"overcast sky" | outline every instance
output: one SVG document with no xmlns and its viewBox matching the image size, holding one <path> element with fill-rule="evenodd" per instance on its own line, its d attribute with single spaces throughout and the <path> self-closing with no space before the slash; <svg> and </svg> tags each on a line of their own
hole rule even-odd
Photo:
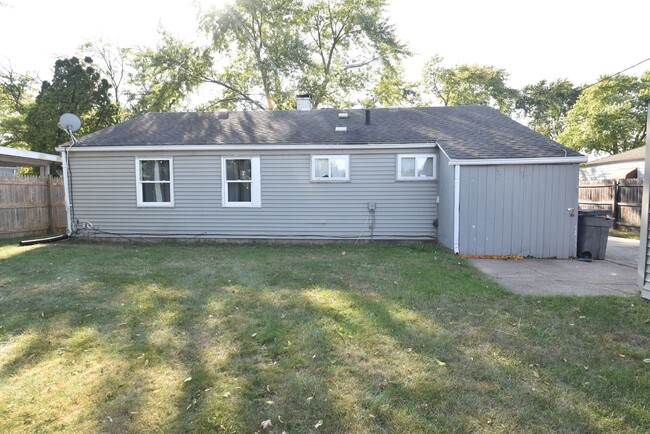
<svg viewBox="0 0 650 434">
<path fill-rule="evenodd" d="M 389 0 L 388 13 L 400 37 L 416 55 L 405 63 L 408 78 L 418 78 L 424 61 L 436 52 L 443 57 L 447 66 L 464 63 L 490 65 L 505 69 L 510 75 L 510 85 L 519 88 L 543 79 L 569 78 L 575 85 L 594 82 L 601 74 L 612 74 L 650 57 L 650 39 L 647 24 L 650 13 L 650 0 L 589 1 L 575 0 L 429 0 Z M 172 34 L 188 40 L 195 37 L 197 9 L 197 0 L 113 0 L 109 2 L 96 2 L 89 0 L 1 0 L 5 6 L 0 6 L 0 64 L 11 64 L 18 72 L 35 71 L 41 79 L 51 79 L 53 63 L 57 58 L 73 56 L 81 44 L 101 38 L 121 46 L 155 45 L 159 24 L 169 29 Z M 627 72 L 637 74 L 650 68 L 649 61 Z M 204 8 L 220 0 L 200 0 Z"/>
</svg>

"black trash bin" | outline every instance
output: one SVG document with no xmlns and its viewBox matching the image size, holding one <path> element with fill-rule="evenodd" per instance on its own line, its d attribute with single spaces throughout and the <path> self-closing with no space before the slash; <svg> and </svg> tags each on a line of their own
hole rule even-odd
<svg viewBox="0 0 650 434">
<path fill-rule="evenodd" d="M 611 212 L 606 209 L 591 209 L 587 210 L 579 210 L 578 215 L 578 223 L 577 254 L 578 258 L 586 260 L 595 259 L 601 260 L 605 258 L 609 230 L 614 223 L 614 219 L 605 216 Z"/>
</svg>

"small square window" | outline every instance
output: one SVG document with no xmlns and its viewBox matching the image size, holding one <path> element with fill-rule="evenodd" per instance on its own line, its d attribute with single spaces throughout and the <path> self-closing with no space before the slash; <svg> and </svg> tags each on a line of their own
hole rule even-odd
<svg viewBox="0 0 650 434">
<path fill-rule="evenodd" d="M 171 158 L 141 159 L 136 159 L 137 207 L 168 207 L 173 206 L 173 166 Z"/>
<path fill-rule="evenodd" d="M 327 156 L 312 156 L 312 181 L 324 182 L 341 181 L 349 181 L 349 155 L 329 155 Z"/>
<path fill-rule="evenodd" d="M 415 154 L 411 155 L 398 155 L 397 160 L 397 180 L 431 180 L 436 179 L 436 167 L 435 169 L 436 157 L 434 154 Z"/>
</svg>

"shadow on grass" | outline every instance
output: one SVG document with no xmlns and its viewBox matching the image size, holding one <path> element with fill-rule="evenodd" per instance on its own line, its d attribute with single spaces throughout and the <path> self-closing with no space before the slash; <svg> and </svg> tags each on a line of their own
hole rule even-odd
<svg viewBox="0 0 650 434">
<path fill-rule="evenodd" d="M 648 339 L 642 328 L 630 333 L 650 310 L 636 307 L 630 318 L 609 324 L 597 316 L 598 302 L 565 298 L 545 300 L 517 296 L 502 290 L 452 255 L 432 247 L 348 247 L 344 258 L 336 246 L 108 245 L 74 243 L 4 259 L 0 292 L 0 408 L 4 429 L 122 432 L 261 432 L 261 421 L 271 420 L 268 432 L 286 432 L 575 431 L 633 430 L 648 424 L 649 417 L 640 397 L 650 394 L 641 362 Z M 616 300 L 607 317 L 631 313 Z M 41 264 L 50 263 L 50 274 L 33 271 Z M 621 329 L 603 346 L 603 339 L 617 327 Z M 602 354 L 594 353 L 593 345 L 601 345 Z"/>
</svg>

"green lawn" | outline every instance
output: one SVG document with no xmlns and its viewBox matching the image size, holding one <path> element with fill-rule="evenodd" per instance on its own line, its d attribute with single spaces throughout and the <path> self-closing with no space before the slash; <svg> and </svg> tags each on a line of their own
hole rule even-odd
<svg viewBox="0 0 650 434">
<path fill-rule="evenodd" d="M 621 238 L 639 240 L 640 238 L 640 234 L 639 232 L 631 231 L 623 231 L 614 229 L 610 229 L 609 232 L 609 236 L 617 237 Z"/>
<path fill-rule="evenodd" d="M 333 433 L 400 432 L 647 432 L 650 420 L 650 305 L 639 298 L 524 297 L 508 292 L 446 250 L 430 245 L 311 245 L 186 243 L 92 243 L 68 241 L 44 246 L 20 247 L 8 242 L 0 243 L 0 432 L 216 432 Z"/>
</svg>

